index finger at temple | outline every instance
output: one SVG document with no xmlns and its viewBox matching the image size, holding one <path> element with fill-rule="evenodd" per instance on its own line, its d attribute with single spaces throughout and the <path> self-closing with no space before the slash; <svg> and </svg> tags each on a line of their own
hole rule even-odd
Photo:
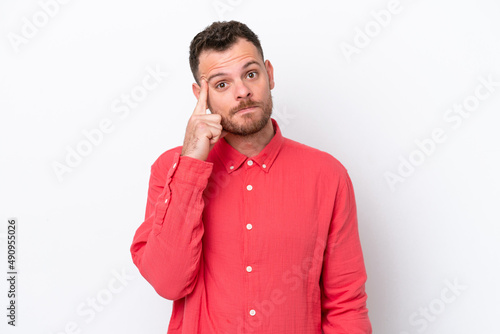
<svg viewBox="0 0 500 334">
<path fill-rule="evenodd" d="M 206 114 L 207 105 L 208 89 L 208 85 L 207 81 L 203 78 L 201 80 L 201 85 L 200 92 L 197 104 L 195 109 L 195 113 L 198 114 Z"/>
</svg>

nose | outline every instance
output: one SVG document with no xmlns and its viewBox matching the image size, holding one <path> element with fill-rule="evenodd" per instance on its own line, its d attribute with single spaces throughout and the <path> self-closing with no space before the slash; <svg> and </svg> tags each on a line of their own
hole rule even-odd
<svg viewBox="0 0 500 334">
<path fill-rule="evenodd" d="M 243 81 L 240 80 L 235 83 L 235 95 L 237 100 L 247 99 L 251 97 L 252 95 L 252 93 L 250 89 Z"/>
</svg>

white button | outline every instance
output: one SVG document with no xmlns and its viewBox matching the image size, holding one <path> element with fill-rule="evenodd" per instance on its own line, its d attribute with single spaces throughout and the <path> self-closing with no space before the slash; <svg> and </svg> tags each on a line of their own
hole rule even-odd
<svg viewBox="0 0 500 334">
<path fill-rule="evenodd" d="M 252 223 L 251 225 L 250 223 L 246 225 L 247 230 L 251 230 L 252 228 Z"/>
<path fill-rule="evenodd" d="M 249 191 L 253 189 L 252 185 L 247 185 L 247 190 L 249 190 Z"/>
<path fill-rule="evenodd" d="M 264 164 L 261 166 L 264 168 L 266 168 L 266 165 Z"/>
<path fill-rule="evenodd" d="M 256 312 L 254 309 L 253 309 L 249 311 L 249 313 L 251 316 L 255 316 Z"/>
<path fill-rule="evenodd" d="M 253 165 L 253 161 L 252 160 L 248 160 L 250 161 L 247 161 L 247 163 L 249 166 Z"/>
<path fill-rule="evenodd" d="M 234 166 L 230 166 L 231 171 L 233 168 L 234 170 Z"/>
<path fill-rule="evenodd" d="M 176 166 L 176 161 L 173 166 L 174 169 Z"/>
<path fill-rule="evenodd" d="M 169 198 L 165 199 L 165 203 L 167 203 L 168 199 Z"/>
<path fill-rule="evenodd" d="M 251 272 L 252 271 L 252 267 L 251 266 L 247 266 L 246 269 L 247 272 Z"/>
</svg>

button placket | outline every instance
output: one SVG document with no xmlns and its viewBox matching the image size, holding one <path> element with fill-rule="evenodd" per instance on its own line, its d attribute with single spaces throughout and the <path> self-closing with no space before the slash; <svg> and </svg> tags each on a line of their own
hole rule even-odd
<svg viewBox="0 0 500 334">
<path fill-rule="evenodd" d="M 254 239 L 252 231 L 254 227 L 252 224 L 255 218 L 253 214 L 255 211 L 255 202 L 254 198 L 258 195 L 255 192 L 258 186 L 254 182 L 254 175 L 256 171 L 255 166 L 256 166 L 254 161 L 250 159 L 246 160 L 245 176 L 243 186 L 245 188 L 243 192 L 245 207 L 244 211 L 246 223 L 242 228 L 246 229 L 244 234 L 245 244 L 245 252 L 243 266 L 242 270 L 245 270 L 246 280 L 245 278 L 246 288 L 245 286 L 246 294 L 246 304 L 249 316 L 255 316 L 256 314 L 255 306 L 251 301 L 255 298 L 254 294 L 255 292 L 254 285 L 255 279 L 253 278 L 255 269 L 253 265 L 253 257 L 252 259 Z"/>
</svg>

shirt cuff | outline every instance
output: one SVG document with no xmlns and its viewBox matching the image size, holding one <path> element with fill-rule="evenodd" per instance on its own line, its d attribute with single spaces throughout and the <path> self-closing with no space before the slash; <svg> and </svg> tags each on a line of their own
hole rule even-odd
<svg viewBox="0 0 500 334">
<path fill-rule="evenodd" d="M 180 154 L 176 152 L 171 166 L 170 167 L 167 178 L 167 184 L 169 184 L 174 177 L 176 181 L 180 181 L 200 188 L 206 188 L 210 176 L 213 168 L 213 163 L 186 156 L 180 156 Z"/>
</svg>

